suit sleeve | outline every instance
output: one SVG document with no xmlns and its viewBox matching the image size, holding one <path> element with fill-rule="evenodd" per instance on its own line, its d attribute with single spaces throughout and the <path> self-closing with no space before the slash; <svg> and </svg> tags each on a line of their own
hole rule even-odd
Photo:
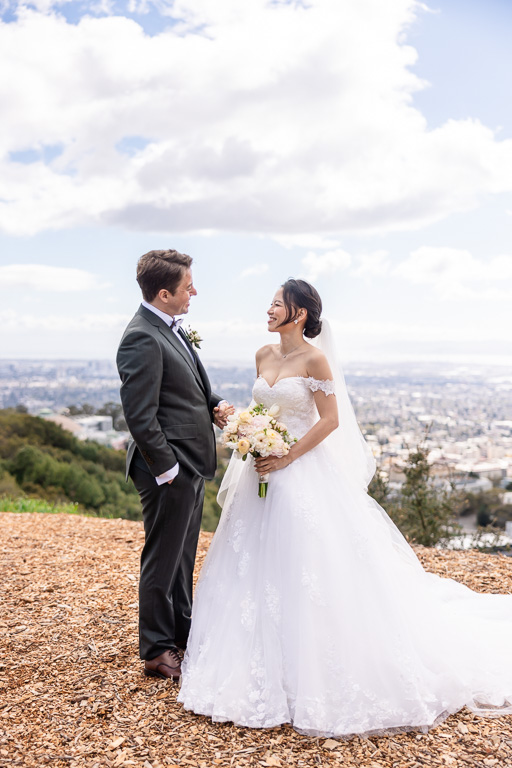
<svg viewBox="0 0 512 768">
<path fill-rule="evenodd" d="M 151 335 L 136 331 L 127 334 L 121 342 L 117 356 L 117 364 L 122 383 L 120 393 L 124 414 L 129 431 L 142 454 L 152 474 L 157 477 L 176 465 L 178 459 L 168 442 L 157 419 L 163 370 L 161 351 L 157 341 Z"/>
</svg>

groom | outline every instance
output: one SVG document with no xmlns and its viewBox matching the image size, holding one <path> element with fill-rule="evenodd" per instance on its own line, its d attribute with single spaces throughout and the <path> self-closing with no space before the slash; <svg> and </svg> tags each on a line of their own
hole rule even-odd
<svg viewBox="0 0 512 768">
<path fill-rule="evenodd" d="M 201 519 L 204 493 L 204 480 L 213 478 L 216 466 L 216 449 L 212 422 L 223 428 L 233 408 L 211 391 L 206 372 L 176 316 L 187 314 L 191 297 L 196 295 L 191 272 L 192 258 L 173 250 L 156 250 L 143 255 L 137 264 L 137 279 L 144 300 L 124 333 L 118 349 L 117 364 L 122 383 L 121 397 L 125 418 L 132 437 L 127 454 L 127 473 L 133 480 L 141 499 L 146 541 L 142 550 L 139 592 L 139 647 L 146 675 L 178 680 L 181 673 L 181 657 L 178 649 L 185 649 L 190 628 L 192 599 L 192 579 Z"/>
</svg>

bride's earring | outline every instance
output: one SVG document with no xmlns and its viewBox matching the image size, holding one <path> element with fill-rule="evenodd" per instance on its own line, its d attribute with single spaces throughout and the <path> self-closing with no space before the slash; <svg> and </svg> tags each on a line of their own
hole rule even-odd
<svg viewBox="0 0 512 768">
<path fill-rule="evenodd" d="M 294 322 L 297 326 L 298 323 L 298 321 L 297 317 L 294 321 Z"/>
</svg>

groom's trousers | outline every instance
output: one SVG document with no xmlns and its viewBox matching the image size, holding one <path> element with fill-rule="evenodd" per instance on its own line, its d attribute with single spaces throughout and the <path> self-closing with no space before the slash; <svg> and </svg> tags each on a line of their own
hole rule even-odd
<svg viewBox="0 0 512 768">
<path fill-rule="evenodd" d="M 201 521 L 204 493 L 204 479 L 183 467 L 171 484 L 158 485 L 137 449 L 131 464 L 130 474 L 141 499 L 145 534 L 145 542 L 141 555 L 141 565 L 139 589 L 139 650 L 141 659 L 151 660 L 176 644 L 183 648 L 186 644 L 190 629 L 192 604 L 193 572 Z"/>
</svg>

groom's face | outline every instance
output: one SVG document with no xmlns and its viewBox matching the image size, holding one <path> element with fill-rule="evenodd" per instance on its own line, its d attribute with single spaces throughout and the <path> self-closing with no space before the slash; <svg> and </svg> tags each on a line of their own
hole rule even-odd
<svg viewBox="0 0 512 768">
<path fill-rule="evenodd" d="M 196 295 L 197 292 L 193 284 L 193 280 L 191 270 L 187 268 L 174 294 L 167 294 L 168 298 L 168 311 L 171 316 L 185 314 L 188 312 L 191 297 Z"/>
</svg>

